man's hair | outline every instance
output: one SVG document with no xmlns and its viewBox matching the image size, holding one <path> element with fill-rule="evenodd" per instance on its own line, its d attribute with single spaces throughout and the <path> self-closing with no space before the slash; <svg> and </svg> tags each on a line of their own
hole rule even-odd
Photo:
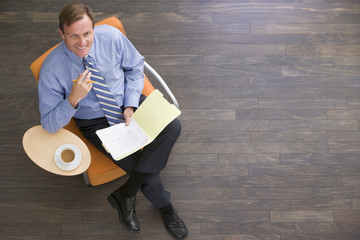
<svg viewBox="0 0 360 240">
<path fill-rule="evenodd" d="M 91 8 L 86 5 L 80 3 L 76 3 L 74 4 L 70 4 L 65 6 L 62 10 L 59 15 L 59 27 L 64 34 L 64 25 L 68 26 L 68 27 L 73 23 L 77 21 L 82 19 L 85 14 L 91 19 L 94 28 L 95 20 L 95 18 Z"/>
</svg>

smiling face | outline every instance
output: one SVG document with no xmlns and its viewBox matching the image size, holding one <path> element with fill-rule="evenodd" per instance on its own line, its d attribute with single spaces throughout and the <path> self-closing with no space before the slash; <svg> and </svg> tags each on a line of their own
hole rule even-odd
<svg viewBox="0 0 360 240">
<path fill-rule="evenodd" d="M 90 18 L 85 13 L 81 19 L 71 24 L 70 26 L 64 25 L 64 33 L 59 27 L 59 32 L 66 45 L 69 50 L 78 56 L 82 58 L 86 56 L 90 50 L 93 43 L 94 35 L 94 31 L 93 24 Z"/>
</svg>

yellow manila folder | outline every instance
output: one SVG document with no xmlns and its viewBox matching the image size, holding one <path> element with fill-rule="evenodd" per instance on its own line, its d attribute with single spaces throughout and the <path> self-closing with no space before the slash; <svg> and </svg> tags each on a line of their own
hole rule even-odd
<svg viewBox="0 0 360 240">
<path fill-rule="evenodd" d="M 158 90 L 154 90 L 137 109 L 132 118 L 129 126 L 125 126 L 125 123 L 118 124 L 107 128 L 96 131 L 96 133 L 99 137 L 107 151 L 108 151 L 115 160 L 120 160 L 144 147 L 153 141 L 167 125 L 180 115 L 181 111 L 172 104 L 171 104 L 164 98 L 162 93 Z"/>
</svg>

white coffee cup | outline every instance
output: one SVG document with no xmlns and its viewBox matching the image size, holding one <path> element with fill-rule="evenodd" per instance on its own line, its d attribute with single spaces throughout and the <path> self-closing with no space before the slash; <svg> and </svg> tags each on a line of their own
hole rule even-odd
<svg viewBox="0 0 360 240">
<path fill-rule="evenodd" d="M 54 155 L 55 163 L 59 168 L 66 171 L 70 171 L 76 169 L 79 165 L 81 161 L 81 152 L 79 148 L 72 144 L 65 144 L 60 146 L 59 146 Z"/>
</svg>

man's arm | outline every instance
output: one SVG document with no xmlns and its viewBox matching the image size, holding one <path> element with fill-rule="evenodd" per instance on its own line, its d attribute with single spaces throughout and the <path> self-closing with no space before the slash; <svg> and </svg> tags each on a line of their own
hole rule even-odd
<svg viewBox="0 0 360 240">
<path fill-rule="evenodd" d="M 138 108 L 139 101 L 144 84 L 144 73 L 143 75 L 144 67 L 144 58 L 136 49 L 128 39 L 124 35 L 122 40 L 123 46 L 122 62 L 121 65 L 123 69 L 125 77 L 125 86 L 124 105 L 125 109 L 124 116 L 127 126 L 130 122 L 130 118 L 134 113 L 134 108 Z"/>
<path fill-rule="evenodd" d="M 80 100 L 86 96 L 91 89 L 92 85 L 89 81 L 90 74 L 85 70 L 74 83 L 70 94 L 66 99 L 66 94 L 59 82 L 56 79 L 56 77 L 49 74 L 46 76 L 40 74 L 39 86 L 38 84 L 39 100 L 39 108 L 41 116 L 41 124 L 44 129 L 51 133 L 54 133 L 69 123 L 69 122 L 74 115 L 77 110 L 77 105 Z"/>
<path fill-rule="evenodd" d="M 121 67 L 124 73 L 125 82 L 124 85 L 125 89 L 124 96 L 124 107 L 133 107 L 137 108 L 139 103 L 139 99 L 144 85 L 144 73 L 143 75 L 144 67 L 144 58 L 136 49 L 128 39 L 121 32 L 119 41 L 121 52 Z"/>
</svg>

